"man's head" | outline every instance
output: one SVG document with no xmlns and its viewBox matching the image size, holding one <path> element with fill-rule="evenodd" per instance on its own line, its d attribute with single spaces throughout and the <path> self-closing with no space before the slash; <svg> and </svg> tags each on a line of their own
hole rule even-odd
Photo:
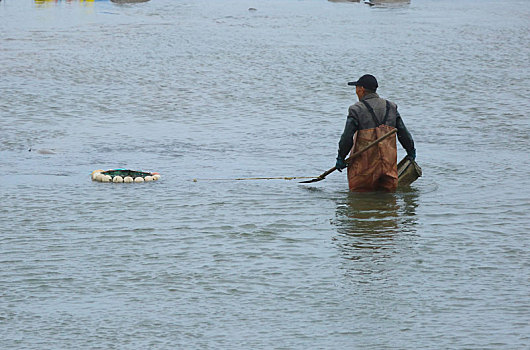
<svg viewBox="0 0 530 350">
<path fill-rule="evenodd" d="M 372 75 L 368 74 L 361 76 L 357 81 L 352 82 L 348 82 L 348 85 L 352 86 L 356 86 L 356 93 L 360 100 L 367 94 L 376 92 L 378 85 L 376 78 Z"/>
</svg>

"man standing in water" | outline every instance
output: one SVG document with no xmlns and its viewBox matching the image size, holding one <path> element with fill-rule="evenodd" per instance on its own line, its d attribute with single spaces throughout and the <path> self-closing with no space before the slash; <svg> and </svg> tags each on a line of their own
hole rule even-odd
<svg viewBox="0 0 530 350">
<path fill-rule="evenodd" d="M 351 191 L 365 192 L 370 191 L 384 191 L 391 192 L 395 191 L 398 183 L 397 164 L 397 153 L 396 140 L 394 136 L 387 138 L 363 153 L 346 165 L 345 159 L 350 150 L 354 153 L 360 149 L 396 128 L 398 140 L 406 151 L 408 158 L 415 160 L 416 152 L 412 137 L 406 128 L 400 115 L 397 110 L 397 105 L 380 97 L 376 92 L 378 84 L 374 76 L 368 74 L 363 76 L 354 82 L 349 82 L 348 85 L 355 86 L 359 101 L 350 107 L 344 131 L 339 142 L 339 147 L 336 168 L 340 171 L 347 167 L 349 187 Z"/>
</svg>

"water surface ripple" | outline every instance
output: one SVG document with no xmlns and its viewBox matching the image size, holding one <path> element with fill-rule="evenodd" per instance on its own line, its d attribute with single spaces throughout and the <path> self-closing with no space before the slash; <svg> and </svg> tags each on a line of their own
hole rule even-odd
<svg viewBox="0 0 530 350">
<path fill-rule="evenodd" d="M 187 1 L 159 0 L 121 6 L 108 1 L 84 2 L 71 1 L 43 2 L 3 0 L 0 4 L 0 199 L 0 332 L 4 349 L 205 349 L 527 349 L 530 345 L 530 261 L 529 257 L 530 165 L 528 160 L 530 91 L 529 2 L 513 0 L 414 0 L 408 5 L 376 6 L 315 0 L 295 1 L 209 0 Z M 424 176 L 408 190 L 392 194 L 348 194 L 345 174 L 337 173 L 314 185 L 300 185 L 293 181 L 208 181 L 200 179 L 317 175 L 333 165 L 348 106 L 357 100 L 346 82 L 368 72 L 379 77 L 381 95 L 395 101 L 416 142 Z M 106 184 L 90 182 L 90 171 L 117 167 L 160 171 L 162 181 L 146 184 Z"/>
</svg>

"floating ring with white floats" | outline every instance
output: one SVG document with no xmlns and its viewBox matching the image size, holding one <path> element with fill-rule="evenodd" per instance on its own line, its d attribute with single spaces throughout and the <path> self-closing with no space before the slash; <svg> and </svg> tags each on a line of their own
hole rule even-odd
<svg viewBox="0 0 530 350">
<path fill-rule="evenodd" d="M 126 169 L 113 169 L 105 171 L 100 169 L 95 170 L 91 173 L 91 177 L 93 181 L 103 182 L 124 183 L 138 183 L 156 181 L 160 179 L 160 174 L 156 172 L 145 172 Z"/>
</svg>

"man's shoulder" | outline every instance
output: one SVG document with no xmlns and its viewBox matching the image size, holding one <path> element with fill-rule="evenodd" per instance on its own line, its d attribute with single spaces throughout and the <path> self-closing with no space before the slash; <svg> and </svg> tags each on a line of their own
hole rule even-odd
<svg viewBox="0 0 530 350">
<path fill-rule="evenodd" d="M 362 102 L 359 101 L 354 104 L 349 106 L 349 110 L 348 108 L 350 115 L 353 111 L 355 114 L 359 114 L 363 109 L 364 108 Z"/>
<path fill-rule="evenodd" d="M 377 100 L 378 100 L 378 102 L 374 104 L 381 106 L 385 106 L 388 103 L 390 107 L 390 110 L 397 110 L 398 107 L 397 104 L 387 99 L 379 97 Z"/>
<path fill-rule="evenodd" d="M 379 97 L 378 100 L 380 100 L 382 104 L 390 103 L 389 104 L 390 106 L 397 109 L 397 104 L 392 101 L 389 100 L 384 98 Z"/>
<path fill-rule="evenodd" d="M 390 105 L 390 106 L 396 109 L 397 109 L 397 104 L 389 100 L 384 100 L 387 101 Z"/>
<path fill-rule="evenodd" d="M 362 113 L 367 110 L 366 107 L 362 101 L 359 101 L 354 104 L 349 106 L 349 115 L 358 115 Z M 378 100 L 378 102 L 371 102 L 368 100 L 367 102 L 372 105 L 376 105 L 383 106 L 388 102 L 391 108 L 392 109 L 397 110 L 397 104 L 389 100 L 380 97 L 376 97 L 374 98 Z"/>
</svg>

